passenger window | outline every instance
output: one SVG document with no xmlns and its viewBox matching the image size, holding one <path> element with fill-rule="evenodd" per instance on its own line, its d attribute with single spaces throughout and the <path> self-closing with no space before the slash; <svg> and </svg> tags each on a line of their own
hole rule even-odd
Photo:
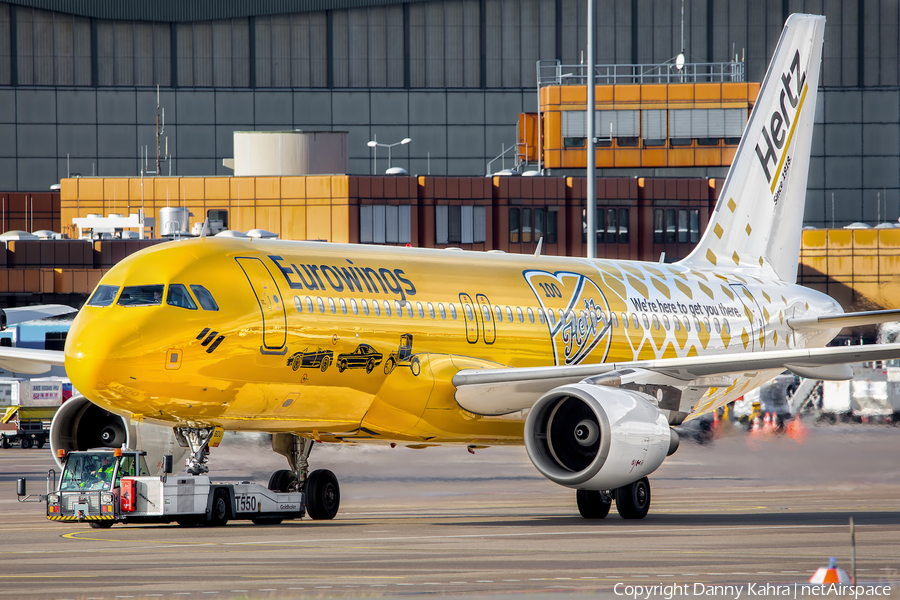
<svg viewBox="0 0 900 600">
<path fill-rule="evenodd" d="M 710 322 L 708 318 L 704 318 L 703 322 L 705 329 L 707 333 L 711 333 L 711 329 Z"/>
<path fill-rule="evenodd" d="M 467 319 L 472 320 L 474 319 L 474 314 L 469 304 L 465 304 L 464 307 L 466 314 Z"/>
<path fill-rule="evenodd" d="M 663 324 L 666 331 L 670 330 L 670 323 L 669 318 L 665 315 L 663 315 L 662 318 Z"/>
<path fill-rule="evenodd" d="M 681 329 L 681 323 L 680 319 L 676 316 L 677 317 L 673 317 L 674 328 L 676 332 L 680 331 Z"/>
<path fill-rule="evenodd" d="M 356 299 L 351 299 L 350 304 L 354 315 L 357 315 L 359 311 L 358 306 L 355 300 Z"/>
<path fill-rule="evenodd" d="M 565 321 L 565 315 L 562 309 L 558 309 L 559 320 L 562 322 Z"/>
<path fill-rule="evenodd" d="M 431 319 L 435 319 L 435 310 L 433 304 L 429 302 L 427 305 L 429 315 Z"/>
<path fill-rule="evenodd" d="M 723 319 L 723 328 L 726 334 L 730 334 L 730 327 L 729 323 L 727 319 Z"/>
<path fill-rule="evenodd" d="M 438 309 L 442 320 L 446 320 L 446 311 L 444 305 L 441 303 L 438 304 Z"/>
<path fill-rule="evenodd" d="M 311 297 L 307 296 L 306 299 L 306 303 L 308 311 L 308 312 L 313 313 L 314 311 L 313 301 L 312 301 Z"/>
<path fill-rule="evenodd" d="M 555 323 L 555 316 L 553 311 L 552 309 L 548 311 L 547 310 L 548 321 L 550 326 L 553 327 Z"/>
<path fill-rule="evenodd" d="M 369 308 L 368 303 L 366 299 L 362 299 L 361 301 L 363 313 L 366 316 L 370 315 L 369 314 Z"/>
<path fill-rule="evenodd" d="M 698 318 L 694 316 L 694 323 L 695 329 L 699 334 L 702 330 L 701 329 L 701 324 Z"/>
<path fill-rule="evenodd" d="M 545 314 L 543 309 L 539 308 L 538 313 L 540 324 L 544 324 L 546 323 L 546 319 Z"/>
<path fill-rule="evenodd" d="M 424 309 L 422 303 L 417 301 L 416 306 L 419 317 L 420 318 L 424 318 Z"/>
<path fill-rule="evenodd" d="M 634 329 L 639 330 L 641 329 L 639 319 L 636 313 L 632 313 L 632 324 L 634 328 Z"/>
<path fill-rule="evenodd" d="M 516 312 L 518 317 L 519 323 L 524 323 L 524 315 L 522 310 L 521 307 L 516 307 Z"/>
<path fill-rule="evenodd" d="M 391 315 L 391 308 L 389 302 L 385 300 L 386 301 L 383 301 L 384 312 L 385 316 L 390 317 Z"/>
<path fill-rule="evenodd" d="M 721 326 L 719 320 L 716 318 L 714 318 L 714 323 L 716 331 L 717 334 L 721 332 Z"/>
<path fill-rule="evenodd" d="M 412 319 L 413 315 L 412 304 L 408 301 L 406 301 L 405 306 L 406 304 L 406 309 L 408 317 Z M 421 312 L 420 315 L 421 317 Z"/>
<path fill-rule="evenodd" d="M 534 313 L 531 307 L 527 307 L 527 312 L 530 324 L 531 323 L 532 324 L 535 322 Z"/>
<path fill-rule="evenodd" d="M 142 286 L 128 286 L 124 287 L 117 303 L 119 306 L 137 306 L 160 305 L 162 300 L 164 285 L 144 285 Z"/>
<path fill-rule="evenodd" d="M 628 330 L 630 326 L 630 322 L 628 316 L 624 311 L 621 315 L 623 327 Z"/>
<path fill-rule="evenodd" d="M 112 304 L 119 289 L 119 286 L 99 285 L 87 304 L 88 306 L 103 307 L 108 306 Z"/>
<path fill-rule="evenodd" d="M 657 332 L 660 328 L 660 322 L 656 314 L 654 314 L 652 318 L 653 326 Z"/>
<path fill-rule="evenodd" d="M 487 305 L 482 305 L 482 309 L 483 317 L 486 322 L 490 320 L 491 318 L 491 314 L 490 307 Z"/>
<path fill-rule="evenodd" d="M 503 322 L 503 316 L 502 309 L 497 305 L 495 305 L 494 310 L 497 322 L 499 323 Z"/>
<path fill-rule="evenodd" d="M 343 314 L 347 315 L 347 306 L 345 301 L 343 298 L 339 298 L 339 302 L 342 313 Z"/>
<path fill-rule="evenodd" d="M 506 309 L 506 313 L 508 322 L 513 323 L 514 319 L 511 307 L 507 306 Z"/>
<path fill-rule="evenodd" d="M 302 313 L 303 311 L 303 304 L 299 296 L 295 296 L 294 299 L 295 307 L 298 313 Z"/>
<path fill-rule="evenodd" d="M 605 313 L 601 311 L 599 316 L 599 320 L 601 325 L 601 327 L 606 327 L 607 321 L 607 317 Z"/>
<path fill-rule="evenodd" d="M 328 303 L 330 311 L 332 314 L 336 314 L 336 305 L 333 299 L 334 298 L 329 297 L 328 299 Z"/>
<path fill-rule="evenodd" d="M 610 319 L 614 328 L 618 328 L 619 326 L 617 314 L 611 311 L 610 315 Z"/>
<path fill-rule="evenodd" d="M 402 307 L 399 301 L 395 299 L 394 304 L 395 312 L 399 318 L 403 316 L 403 312 Z"/>
<path fill-rule="evenodd" d="M 457 313 L 455 307 L 456 306 L 452 303 L 449 304 L 449 309 L 452 320 L 456 320 L 457 318 Z"/>
<path fill-rule="evenodd" d="M 379 302 L 375 299 L 372 304 L 373 311 L 375 316 L 380 316 L 381 313 L 380 306 Z"/>
<path fill-rule="evenodd" d="M 688 317 L 684 317 L 684 326 L 686 331 L 689 332 L 691 331 L 690 319 Z"/>
<path fill-rule="evenodd" d="M 317 297 L 317 303 L 319 310 L 320 313 L 323 314 L 325 313 L 325 309 L 323 300 L 321 297 Z"/>
<path fill-rule="evenodd" d="M 166 303 L 169 305 L 193 310 L 197 310 L 197 307 L 184 285 L 180 284 L 170 284 L 168 289 Z"/>
<path fill-rule="evenodd" d="M 648 317 L 645 313 L 641 317 L 642 322 L 645 329 L 649 329 L 650 325 Z"/>
<path fill-rule="evenodd" d="M 218 311 L 219 308 L 212 295 L 206 288 L 201 285 L 191 284 L 190 288 L 199 303 L 204 310 L 213 311 Z"/>
</svg>

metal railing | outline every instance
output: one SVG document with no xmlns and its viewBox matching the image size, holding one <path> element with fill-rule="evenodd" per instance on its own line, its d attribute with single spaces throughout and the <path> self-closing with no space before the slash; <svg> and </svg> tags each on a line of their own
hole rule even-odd
<svg viewBox="0 0 900 600">
<path fill-rule="evenodd" d="M 745 82 L 745 66 L 743 62 L 686 63 L 678 70 L 673 62 L 658 64 L 621 64 L 595 65 L 595 85 L 626 84 L 676 83 L 728 82 Z M 587 78 L 587 65 L 562 65 L 559 60 L 537 60 L 537 73 L 538 87 L 549 85 L 585 85 Z"/>
<path fill-rule="evenodd" d="M 501 170 L 505 170 L 506 155 L 515 150 L 515 156 L 511 170 L 518 170 L 523 163 L 520 153 L 518 151 L 518 144 L 514 144 L 508 147 L 507 148 L 504 143 L 502 146 L 503 150 L 497 157 L 487 162 L 486 171 L 486 176 L 493 175 L 492 166 L 497 160 L 501 160 Z M 527 145 L 526 147 L 526 153 L 527 151 Z"/>
</svg>

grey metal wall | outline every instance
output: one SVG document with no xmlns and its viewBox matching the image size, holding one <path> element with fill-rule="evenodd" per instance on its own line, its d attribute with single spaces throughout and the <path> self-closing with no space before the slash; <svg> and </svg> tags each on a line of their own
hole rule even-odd
<svg viewBox="0 0 900 600">
<path fill-rule="evenodd" d="M 483 174 L 486 161 L 514 142 L 516 114 L 535 110 L 535 60 L 558 59 L 570 64 L 584 61 L 586 0 L 455 0 L 390 3 L 383 1 L 308 2 L 309 12 L 279 13 L 278 6 L 302 6 L 288 1 L 206 4 L 193 21 L 178 3 L 149 0 L 152 10 L 136 10 L 132 4 L 22 0 L 0 5 L 0 140 L 0 190 L 43 190 L 66 174 L 66 155 L 75 174 L 137 175 L 139 147 L 154 144 L 155 85 L 161 85 L 175 174 L 226 174 L 220 160 L 231 156 L 233 130 L 302 128 L 350 131 L 351 172 L 371 172 L 370 138 L 389 143 L 411 136 L 413 144 L 395 149 L 395 162 L 415 173 L 427 172 L 429 154 L 432 174 Z M 793 11 L 827 15 L 819 107 L 807 203 L 807 221 L 815 226 L 877 220 L 880 213 L 895 221 L 900 213 L 900 13 L 896 0 L 685 0 L 684 48 L 690 62 L 746 59 L 749 80 L 760 81 L 786 18 Z M 681 49 L 681 3 L 673 0 L 597 0 L 598 56 L 599 63 L 664 63 Z M 383 150 L 378 170 L 387 166 Z M 166 14 L 171 21 L 153 21 Z"/>
<path fill-rule="evenodd" d="M 182 175 L 232 174 L 221 162 L 233 156 L 232 131 L 295 129 L 349 131 L 351 173 L 366 174 L 372 171 L 372 152 L 365 142 L 374 139 L 389 144 L 410 136 L 412 143 L 392 150 L 393 165 L 405 167 L 412 173 L 427 174 L 429 167 L 433 175 L 479 175 L 485 173 L 485 162 L 515 142 L 515 121 L 519 112 L 536 110 L 536 93 L 517 90 L 316 90 L 239 90 L 181 89 L 160 91 L 160 101 L 165 110 L 169 151 L 174 155 L 172 174 Z M 139 174 L 139 155 L 144 144 L 155 158 L 156 90 L 93 88 L 21 88 L 0 90 L 0 185 L 0 189 L 42 191 L 67 174 L 67 154 L 71 171 L 82 175 L 129 176 Z M 387 152 L 380 148 L 376 161 L 380 173 L 387 168 Z"/>
</svg>

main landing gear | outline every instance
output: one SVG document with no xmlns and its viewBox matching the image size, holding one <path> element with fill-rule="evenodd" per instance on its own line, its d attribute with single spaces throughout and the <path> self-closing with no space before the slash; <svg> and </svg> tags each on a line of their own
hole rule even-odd
<svg viewBox="0 0 900 600">
<path fill-rule="evenodd" d="M 610 491 L 577 490 L 576 495 L 577 506 L 581 515 L 587 519 L 600 519 L 606 517 L 610 511 L 612 500 L 615 499 L 617 511 L 623 519 L 643 519 L 649 512 L 651 497 L 649 479 L 645 477 L 627 485 Z"/>
<path fill-rule="evenodd" d="M 314 444 L 313 440 L 287 433 L 277 433 L 272 435 L 272 447 L 274 451 L 286 457 L 290 466 L 290 470 L 279 470 L 272 474 L 268 488 L 274 491 L 286 492 L 291 491 L 303 491 L 306 495 L 306 508 L 308 516 L 316 520 L 331 520 L 338 514 L 340 499 L 340 490 L 337 478 L 330 470 L 321 469 L 309 472 L 308 459 Z"/>
</svg>

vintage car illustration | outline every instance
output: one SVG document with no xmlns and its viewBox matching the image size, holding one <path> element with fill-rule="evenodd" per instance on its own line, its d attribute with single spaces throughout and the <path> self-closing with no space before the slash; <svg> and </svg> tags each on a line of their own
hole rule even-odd
<svg viewBox="0 0 900 600">
<path fill-rule="evenodd" d="M 382 362 L 383 355 L 367 344 L 359 344 L 353 352 L 341 354 L 337 357 L 337 365 L 340 373 L 349 368 L 365 368 L 366 373 L 371 373 L 374 368 Z"/>
<path fill-rule="evenodd" d="M 320 348 L 314 351 L 309 351 L 307 347 L 303 351 L 297 352 L 290 356 L 287 360 L 287 366 L 289 366 L 295 371 L 301 368 L 320 368 L 322 372 L 326 371 L 333 361 L 333 351 Z"/>
<path fill-rule="evenodd" d="M 418 376 L 421 369 L 419 358 L 412 353 L 412 348 L 413 338 L 412 334 L 402 334 L 400 345 L 397 351 L 391 353 L 385 361 L 384 368 L 384 374 L 390 374 L 397 366 L 408 366 L 414 376 Z"/>
</svg>

